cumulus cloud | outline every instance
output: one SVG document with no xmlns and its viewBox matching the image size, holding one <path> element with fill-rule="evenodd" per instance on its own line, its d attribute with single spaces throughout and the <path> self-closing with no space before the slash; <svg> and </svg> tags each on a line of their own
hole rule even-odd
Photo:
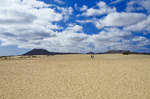
<svg viewBox="0 0 150 99">
<path fill-rule="evenodd" d="M 141 32 L 145 31 L 150 32 L 150 16 L 148 16 L 148 17 L 144 19 L 144 20 L 139 22 L 136 24 L 129 26 L 125 27 L 125 29 L 131 31 L 138 32 L 143 31 Z"/>
<path fill-rule="evenodd" d="M 105 26 L 115 26 L 120 27 L 134 24 L 138 23 L 140 21 L 144 20 L 146 17 L 146 15 L 141 13 L 129 13 L 121 12 L 123 13 L 114 12 L 116 13 L 111 13 L 107 15 L 107 16 L 102 19 L 98 19 L 94 21 L 95 25 L 99 28 L 103 28 Z"/>
<path fill-rule="evenodd" d="M 41 39 L 41 42 L 44 38 L 51 37 L 55 36 L 57 34 L 52 30 L 55 29 L 62 29 L 62 27 L 54 23 L 62 20 L 65 19 L 67 20 L 67 12 L 71 13 L 71 8 L 63 8 L 63 11 L 59 12 L 58 13 L 55 9 L 57 8 L 51 8 L 49 4 L 45 4 L 44 2 L 35 0 L 5 0 L 0 3 L 3 6 L 0 6 L 0 29 L 0 40 L 2 41 L 2 45 L 19 45 L 19 47 L 21 47 L 25 44 L 23 43 L 30 44 L 32 40 L 33 41 L 36 42 L 36 41 L 40 42 Z"/>
<path fill-rule="evenodd" d="M 69 52 L 86 52 L 91 51 L 92 46 L 93 51 L 97 52 L 104 51 L 112 49 L 125 49 L 129 50 L 145 48 L 144 46 L 150 44 L 150 40 L 143 36 L 136 36 L 132 34 L 132 30 L 133 31 L 140 29 L 138 31 L 145 30 L 149 31 L 149 20 L 150 18 L 145 15 L 141 13 L 135 13 L 121 12 L 123 13 L 116 12 L 116 9 L 109 7 L 106 3 L 102 2 L 97 3 L 96 8 L 87 8 L 86 6 L 82 6 L 83 16 L 86 12 L 85 16 L 95 16 L 99 15 L 108 14 L 102 18 L 95 18 L 84 20 L 76 20 L 76 22 L 81 23 L 86 23 L 91 22 L 95 24 L 99 29 L 103 28 L 99 33 L 95 34 L 85 34 L 83 26 L 76 23 L 66 22 L 66 27 L 60 26 L 58 22 L 63 22 L 69 20 L 70 16 L 73 15 L 73 11 L 74 11 L 72 7 L 63 7 L 51 5 L 38 0 L 2 0 L 0 4 L 0 36 L 1 46 L 12 45 L 16 45 L 20 48 L 44 48 L 50 51 Z M 123 29 L 117 28 L 122 26 L 122 27 L 127 27 Z M 94 11 L 90 12 L 91 9 Z"/>
<path fill-rule="evenodd" d="M 72 14 L 73 12 L 73 8 L 71 7 L 64 8 L 60 7 L 57 6 L 57 9 L 61 11 L 64 18 L 64 21 L 67 21 Z"/>
<path fill-rule="evenodd" d="M 54 1 L 59 4 L 63 4 L 66 3 L 62 0 L 54 0 Z"/>
<path fill-rule="evenodd" d="M 145 47 L 143 46 L 148 45 L 150 41 L 146 38 L 142 36 L 141 37 L 133 35 L 131 32 L 125 30 L 121 30 L 118 28 L 106 28 L 102 31 L 98 33 L 100 34 L 97 34 L 93 35 L 88 38 L 90 40 L 87 40 L 93 42 L 95 47 L 94 49 L 95 51 L 99 51 L 102 50 L 100 51 L 112 50 L 116 49 L 125 50 L 129 50 L 133 51 L 138 49 L 144 49 Z"/>
<path fill-rule="evenodd" d="M 128 2 L 127 6 L 126 11 L 130 12 L 137 11 L 146 10 L 149 14 L 150 12 L 150 5 L 149 7 L 150 3 L 150 0 L 133 0 L 135 1 L 131 0 L 133 1 Z"/>
<path fill-rule="evenodd" d="M 59 33 L 54 37 L 52 38 L 48 38 L 44 39 L 43 44 L 51 47 L 47 49 L 51 49 L 51 51 L 58 50 L 56 51 L 73 52 L 89 52 L 87 51 L 101 52 L 114 49 L 127 50 L 134 50 L 135 48 L 139 49 L 144 48 L 144 46 L 149 44 L 150 41 L 146 38 L 141 36 L 141 37 L 134 36 L 131 32 L 124 30 L 122 30 L 118 28 L 106 28 L 102 31 L 97 34 L 90 35 L 86 34 L 82 31 L 82 27 L 78 25 L 76 25 L 70 24 L 63 32 Z M 136 45 L 133 43 L 137 43 Z"/>
<path fill-rule="evenodd" d="M 44 48 L 46 47 L 52 51 L 68 52 L 79 52 L 83 51 L 82 52 L 86 51 L 88 47 L 85 45 L 87 44 L 86 41 L 88 37 L 88 35 L 84 33 L 83 34 L 82 28 L 83 27 L 75 24 L 69 24 L 67 28 L 64 31 L 56 33 L 56 36 L 48 38 L 45 38 L 42 42 L 44 43 L 42 43 Z"/>
<path fill-rule="evenodd" d="M 89 8 L 85 5 L 84 5 L 79 9 L 82 11 L 84 11 L 88 9 Z"/>
<path fill-rule="evenodd" d="M 91 16 L 98 16 L 103 15 L 109 13 L 117 11 L 116 10 L 116 8 L 112 8 L 108 6 L 107 5 L 105 2 L 101 1 L 98 3 L 97 4 L 98 9 L 94 8 L 85 9 L 85 8 L 83 5 L 84 9 L 85 12 L 81 15 L 84 16 L 88 16 L 86 17 Z M 82 9 L 83 11 L 83 8 Z"/>
<path fill-rule="evenodd" d="M 115 0 L 111 2 L 111 4 L 115 4 L 125 1 L 123 0 Z"/>
</svg>

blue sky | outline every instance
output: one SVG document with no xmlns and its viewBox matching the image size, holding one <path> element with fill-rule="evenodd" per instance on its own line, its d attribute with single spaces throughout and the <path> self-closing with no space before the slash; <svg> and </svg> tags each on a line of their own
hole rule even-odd
<svg viewBox="0 0 150 99">
<path fill-rule="evenodd" d="M 91 51 L 98 52 L 104 52 L 110 50 L 128 50 L 142 52 L 150 52 L 150 1 L 148 0 L 0 0 L 0 56 L 9 55 L 17 55 L 22 54 L 34 48 L 41 48 L 46 49 L 53 52 L 87 52 Z"/>
</svg>

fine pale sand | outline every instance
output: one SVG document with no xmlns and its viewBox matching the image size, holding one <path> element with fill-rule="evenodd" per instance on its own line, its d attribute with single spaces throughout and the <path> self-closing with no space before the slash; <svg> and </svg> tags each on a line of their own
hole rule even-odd
<svg viewBox="0 0 150 99">
<path fill-rule="evenodd" d="M 1 58 L 0 61 L 0 99 L 150 99 L 150 56 L 146 55 L 123 55 L 115 54 L 113 55 L 95 55 L 95 58 L 92 60 L 89 55 L 66 55 L 46 56 L 24 57 L 19 56 L 7 58 Z"/>
</svg>

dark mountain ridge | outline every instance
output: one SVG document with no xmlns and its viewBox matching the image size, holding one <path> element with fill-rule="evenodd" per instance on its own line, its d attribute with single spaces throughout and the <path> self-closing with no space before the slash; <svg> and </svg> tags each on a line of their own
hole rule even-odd
<svg viewBox="0 0 150 99">
<path fill-rule="evenodd" d="M 129 50 L 108 50 L 110 51 L 97 53 L 91 52 L 85 54 L 125 54 L 123 53 L 133 54 L 146 55 L 150 55 L 150 53 L 142 52 L 133 52 Z"/>
<path fill-rule="evenodd" d="M 71 54 L 84 54 L 82 53 L 71 53 L 57 52 L 50 52 L 44 49 L 32 49 L 32 50 L 22 55 L 58 55 Z M 101 53 L 97 53 L 91 52 L 85 53 L 88 54 L 122 54 L 126 52 L 128 52 L 128 54 L 139 54 L 146 55 L 150 55 L 150 53 L 134 52 L 132 52 L 128 50 L 109 50 L 109 51 Z"/>
<path fill-rule="evenodd" d="M 22 55 L 57 55 L 70 54 L 80 54 L 78 53 L 71 53 L 57 52 L 50 52 L 44 49 L 32 49 L 32 50 Z"/>
</svg>

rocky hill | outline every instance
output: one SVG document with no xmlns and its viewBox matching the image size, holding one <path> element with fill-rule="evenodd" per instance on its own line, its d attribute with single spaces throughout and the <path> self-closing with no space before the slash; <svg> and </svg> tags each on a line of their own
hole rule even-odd
<svg viewBox="0 0 150 99">
<path fill-rule="evenodd" d="M 44 49 L 32 49 L 32 50 L 22 55 L 57 55 L 70 54 L 79 54 L 77 53 L 70 53 L 56 52 L 50 52 Z"/>
</svg>

